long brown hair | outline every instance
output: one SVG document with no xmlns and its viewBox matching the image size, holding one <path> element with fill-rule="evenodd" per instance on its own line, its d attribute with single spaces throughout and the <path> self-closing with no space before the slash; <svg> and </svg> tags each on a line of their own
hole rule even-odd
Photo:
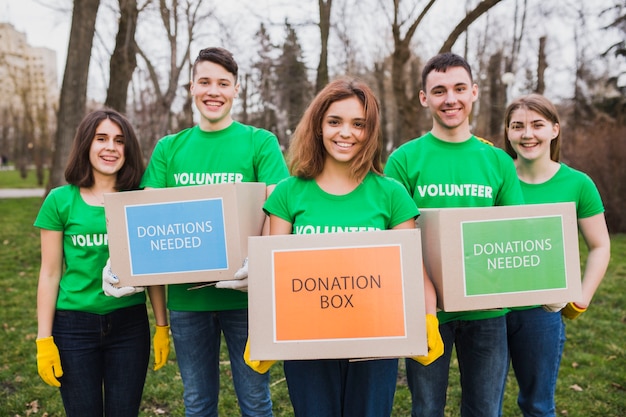
<svg viewBox="0 0 626 417">
<path fill-rule="evenodd" d="M 124 138 L 124 152 L 125 162 L 116 177 L 116 189 L 120 191 L 138 189 L 145 167 L 139 143 L 131 124 L 123 115 L 113 109 L 100 109 L 87 114 L 80 123 L 76 131 L 65 171 L 65 178 L 68 183 L 81 187 L 91 187 L 94 183 L 93 172 L 89 157 L 90 148 L 96 133 L 97 128 L 103 120 L 108 119 L 120 127 Z"/>
<path fill-rule="evenodd" d="M 360 80 L 352 78 L 341 78 L 331 82 L 322 89 L 309 105 L 295 130 L 288 152 L 289 169 L 292 175 L 309 179 L 314 178 L 322 172 L 326 155 L 326 151 L 323 144 L 322 131 L 323 119 L 331 104 L 337 101 L 355 97 L 362 103 L 365 115 L 364 144 L 360 152 L 354 158 L 351 168 L 352 175 L 356 178 L 361 179 L 370 171 L 382 175 L 381 155 L 382 151 L 382 138 L 378 100 L 369 87 Z"/>
</svg>

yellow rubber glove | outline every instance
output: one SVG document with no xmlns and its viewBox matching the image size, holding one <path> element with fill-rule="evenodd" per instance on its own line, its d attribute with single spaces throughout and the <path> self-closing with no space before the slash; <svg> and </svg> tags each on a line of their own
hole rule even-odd
<svg viewBox="0 0 626 417">
<path fill-rule="evenodd" d="M 166 364 L 167 360 L 170 350 L 170 337 L 169 333 L 170 327 L 169 325 L 163 326 L 158 326 L 157 324 L 153 341 L 154 357 L 155 361 L 154 368 L 155 371 L 161 368 Z"/>
<path fill-rule="evenodd" d="M 49 386 L 60 387 L 61 385 L 57 379 L 63 375 L 59 352 L 57 347 L 53 340 L 53 336 L 36 339 L 37 353 L 37 362 L 38 372 L 40 376 Z"/>
<path fill-rule="evenodd" d="M 252 369 L 258 373 L 263 374 L 269 371 L 270 367 L 277 361 L 271 360 L 250 360 L 250 349 L 249 340 L 247 340 L 246 343 L 243 357 L 246 364 Z"/>
<path fill-rule="evenodd" d="M 575 303 L 569 302 L 561 311 L 562 316 L 572 320 L 575 319 L 587 310 L 587 308 L 581 308 L 575 305 Z"/>
<path fill-rule="evenodd" d="M 432 314 L 426 314 L 426 325 L 427 337 L 428 353 L 424 356 L 417 356 L 410 358 L 426 366 L 433 362 L 444 353 L 444 344 L 439 329 L 439 323 L 437 317 Z"/>
</svg>

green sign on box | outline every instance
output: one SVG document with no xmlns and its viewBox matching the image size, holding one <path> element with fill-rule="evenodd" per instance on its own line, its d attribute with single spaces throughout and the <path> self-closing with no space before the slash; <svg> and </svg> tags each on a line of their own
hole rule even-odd
<svg viewBox="0 0 626 417">
<path fill-rule="evenodd" d="M 464 255 L 465 295 L 470 296 L 558 289 L 567 288 L 563 227 L 562 216 L 462 222 L 462 234 Z M 515 240 L 503 238 L 515 236 Z"/>
<path fill-rule="evenodd" d="M 437 292 L 437 303 L 439 308 L 449 312 L 539 305 L 582 300 L 579 261 L 577 216 L 574 203 L 560 203 L 472 208 L 461 208 L 421 209 L 417 224 L 422 231 L 422 245 L 424 264 Z"/>
</svg>

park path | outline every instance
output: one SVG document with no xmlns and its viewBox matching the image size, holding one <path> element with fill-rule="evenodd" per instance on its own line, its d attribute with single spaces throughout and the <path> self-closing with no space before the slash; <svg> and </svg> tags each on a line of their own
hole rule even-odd
<svg viewBox="0 0 626 417">
<path fill-rule="evenodd" d="M 13 198 L 36 197 L 40 197 L 44 195 L 45 190 L 42 188 L 22 189 L 0 188 L 0 199 L 9 198 Z"/>
</svg>

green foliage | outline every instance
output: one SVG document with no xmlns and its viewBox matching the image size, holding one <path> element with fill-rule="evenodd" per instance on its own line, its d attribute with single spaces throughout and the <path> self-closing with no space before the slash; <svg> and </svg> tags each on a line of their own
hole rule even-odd
<svg viewBox="0 0 626 417">
<path fill-rule="evenodd" d="M 35 301 L 39 262 L 39 233 L 32 225 L 41 202 L 41 198 L 0 199 L 0 228 L 2 235 L 0 247 L 0 299 L 2 346 L 0 354 L 0 416 L 46 415 L 50 417 L 64 415 L 58 390 L 43 383 L 37 374 L 35 355 L 36 321 Z M 576 320 L 567 322 L 568 340 L 565 347 L 557 389 L 557 415 L 572 417 L 620 417 L 626 415 L 626 235 L 613 235 L 612 260 L 607 274 L 589 311 Z M 159 371 L 149 370 L 140 417 L 183 416 L 182 383 L 176 364 L 175 352 L 173 348 L 168 364 Z M 271 388 L 275 416 L 280 417 L 293 416 L 281 364 L 277 363 L 271 370 Z M 220 415 L 227 416 L 239 415 L 224 344 L 222 345 Z M 405 378 L 404 366 L 401 362 L 393 417 L 410 416 L 410 397 Z M 446 416 L 458 416 L 460 396 L 458 365 L 453 361 L 450 378 Z M 514 376 L 510 374 L 505 397 L 504 416 L 521 416 L 516 404 L 516 387 Z"/>
</svg>

